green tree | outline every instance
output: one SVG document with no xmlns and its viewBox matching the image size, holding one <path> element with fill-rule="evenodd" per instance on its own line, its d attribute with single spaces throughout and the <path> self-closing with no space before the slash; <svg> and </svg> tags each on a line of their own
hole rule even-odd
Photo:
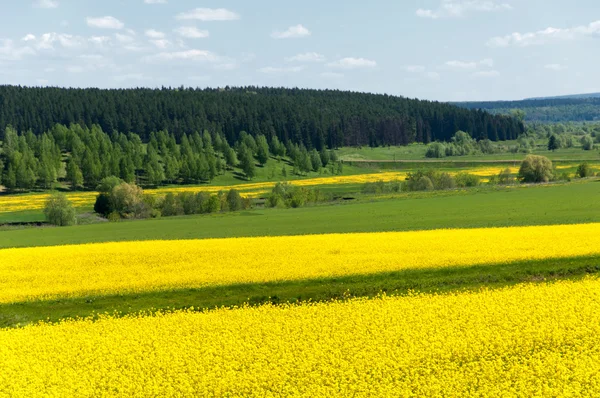
<svg viewBox="0 0 600 398">
<path fill-rule="evenodd" d="M 550 181 L 553 177 L 553 169 L 552 162 L 546 157 L 534 155 L 528 155 L 524 160 L 521 165 L 518 175 L 519 180 L 526 183 L 538 183 Z"/>
<path fill-rule="evenodd" d="M 593 150 L 594 148 L 594 142 L 593 138 L 589 135 L 586 135 L 582 137 L 581 142 L 583 150 Z"/>
<path fill-rule="evenodd" d="M 68 226 L 75 225 L 77 221 L 75 209 L 64 193 L 55 193 L 50 196 L 45 205 L 44 212 L 46 219 L 50 224 L 58 226 Z"/>
<path fill-rule="evenodd" d="M 257 153 L 256 157 L 260 165 L 263 166 L 267 163 L 269 155 L 269 146 L 268 144 L 265 136 L 261 134 L 257 136 L 256 140 L 257 150 L 256 154 Z"/>
<path fill-rule="evenodd" d="M 320 153 L 315 150 L 317 149 L 313 149 L 310 153 L 310 157 L 312 169 L 312 171 L 317 172 L 320 170 L 323 165 L 322 164 Z"/>
<path fill-rule="evenodd" d="M 551 135 L 548 142 L 548 150 L 553 151 L 560 149 L 560 145 L 556 135 Z"/>
<path fill-rule="evenodd" d="M 255 175 L 256 171 L 255 167 L 254 160 L 251 149 L 244 144 L 241 144 L 240 151 L 238 155 L 240 161 L 240 165 L 246 176 L 250 181 Z"/>
<path fill-rule="evenodd" d="M 67 180 L 71 185 L 71 189 L 74 190 L 83 187 L 84 182 L 83 177 L 81 170 L 75 161 L 71 159 L 68 163 L 66 172 L 66 176 Z"/>
<path fill-rule="evenodd" d="M 583 178 L 589 177 L 593 175 L 593 172 L 588 163 L 583 163 L 579 165 L 577 169 L 576 174 L 578 177 Z"/>
<path fill-rule="evenodd" d="M 240 191 L 234 190 L 236 189 L 232 189 L 228 191 L 227 196 L 227 201 L 228 207 L 230 211 L 235 211 L 242 210 L 244 207 L 244 201 L 239 192 Z"/>
</svg>

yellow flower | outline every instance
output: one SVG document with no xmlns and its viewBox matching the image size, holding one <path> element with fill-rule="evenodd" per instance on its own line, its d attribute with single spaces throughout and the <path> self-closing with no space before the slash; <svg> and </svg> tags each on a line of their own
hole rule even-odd
<svg viewBox="0 0 600 398">
<path fill-rule="evenodd" d="M 97 294 L 108 294 L 246 283 L 258 283 L 369 274 L 415 269 L 497 264 L 526 260 L 536 260 L 600 254 L 597 238 L 600 234 L 600 224 L 423 231 L 379 233 L 365 233 L 253 238 L 235 238 L 204 240 L 127 242 L 0 250 L 0 303 Z"/>
<path fill-rule="evenodd" d="M 0 397 L 67 396 L 71 397 L 191 396 L 214 397 L 399 397 L 600 396 L 600 280 L 588 279 L 580 282 L 564 282 L 548 285 L 525 285 L 494 291 L 355 300 L 321 304 L 249 307 L 200 313 L 178 312 L 146 317 L 140 316 L 64 322 L 56 325 L 41 325 L 12 330 L 0 330 Z"/>
</svg>

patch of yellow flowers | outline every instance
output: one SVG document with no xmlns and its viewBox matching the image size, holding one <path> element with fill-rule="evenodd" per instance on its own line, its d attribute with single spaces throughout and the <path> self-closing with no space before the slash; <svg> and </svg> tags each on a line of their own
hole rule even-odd
<svg viewBox="0 0 600 398">
<path fill-rule="evenodd" d="M 195 193 L 200 192 L 215 193 L 232 189 L 239 190 L 244 197 L 256 197 L 267 192 L 274 187 L 277 182 L 268 182 L 248 183 L 225 186 L 212 185 L 198 186 L 165 187 L 157 189 L 145 190 L 147 194 L 159 196 L 163 196 L 170 192 L 174 193 L 187 192 Z M 289 181 L 292 184 L 298 186 L 312 186 L 342 184 L 351 184 L 381 181 L 405 180 L 406 172 L 384 172 L 380 173 L 302 179 Z M 38 210 L 44 207 L 50 194 L 38 194 L 14 195 L 0 196 L 0 213 L 5 213 L 29 210 Z M 76 207 L 93 206 L 98 192 L 84 192 L 82 193 L 67 193 L 68 197 Z"/>
<path fill-rule="evenodd" d="M 32 300 L 123 293 L 250 283 L 258 283 L 369 274 L 414 269 L 487 265 L 520 261 L 595 255 L 600 255 L 600 224 L 423 231 L 387 233 L 365 233 L 253 238 L 235 238 L 204 240 L 128 242 L 0 250 L 0 304 Z"/>
<path fill-rule="evenodd" d="M 0 331 L 0 397 L 68 396 L 73 397 L 103 396 L 126 397 L 138 396 L 317 397 L 467 397 L 600 396 L 600 282 L 596 278 L 577 282 L 518 286 L 501 290 L 441 295 L 420 295 L 292 306 L 225 309 L 201 313 L 179 312 L 146 317 L 104 318 L 97 321 L 86 320 Z"/>
</svg>

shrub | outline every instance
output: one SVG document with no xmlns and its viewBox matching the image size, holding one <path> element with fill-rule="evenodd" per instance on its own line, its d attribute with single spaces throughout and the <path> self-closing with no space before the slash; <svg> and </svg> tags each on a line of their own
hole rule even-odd
<svg viewBox="0 0 600 398">
<path fill-rule="evenodd" d="M 149 212 L 143 198 L 144 200 L 143 190 L 135 184 L 122 183 L 114 187 L 111 192 L 110 198 L 114 211 L 116 211 L 120 214 L 122 218 L 141 218 L 150 213 Z"/>
<path fill-rule="evenodd" d="M 45 205 L 44 212 L 46 219 L 50 224 L 58 226 L 68 226 L 75 225 L 77 221 L 74 207 L 65 194 L 61 193 L 57 193 L 50 196 Z"/>
<path fill-rule="evenodd" d="M 237 190 L 233 189 L 231 189 L 227 194 L 227 201 L 228 207 L 230 211 L 235 211 L 242 210 L 244 207 L 244 201 L 240 194 Z"/>
<path fill-rule="evenodd" d="M 108 218 L 109 222 L 117 222 L 121 221 L 121 216 L 118 212 L 114 211 L 108 215 Z"/>
<path fill-rule="evenodd" d="M 444 190 L 453 189 L 457 186 L 456 185 L 454 178 L 449 174 L 445 172 L 440 174 L 439 175 L 435 180 L 434 185 L 435 189 Z"/>
<path fill-rule="evenodd" d="M 107 193 L 100 193 L 97 197 L 94 206 L 94 211 L 99 214 L 105 217 L 109 215 L 113 210 L 112 203 L 111 205 L 110 195 Z"/>
<path fill-rule="evenodd" d="M 216 195 L 211 195 L 208 200 L 206 206 L 206 213 L 216 213 L 220 211 L 221 211 L 221 202 L 218 196 Z"/>
<path fill-rule="evenodd" d="M 161 214 L 167 217 L 171 216 L 175 216 L 183 214 L 183 210 L 180 206 L 179 202 L 176 197 L 173 193 L 169 192 L 166 195 L 162 203 L 161 208 Z"/>
<path fill-rule="evenodd" d="M 189 215 L 198 214 L 201 212 L 198 208 L 197 199 L 196 195 L 190 192 L 183 192 L 178 194 L 176 198 L 177 206 L 177 211 L 181 210 L 182 214 Z"/>
<path fill-rule="evenodd" d="M 468 187 L 475 187 L 479 185 L 480 184 L 480 180 L 479 176 L 478 176 L 464 172 L 460 172 L 454 177 L 456 185 L 456 186 L 461 188 Z"/>
<path fill-rule="evenodd" d="M 446 149 L 445 145 L 439 142 L 435 142 L 428 145 L 427 150 L 425 156 L 428 158 L 442 158 L 446 156 Z"/>
<path fill-rule="evenodd" d="M 593 176 L 593 172 L 590 167 L 588 163 L 584 163 L 579 165 L 577 169 L 576 174 L 579 178 L 584 178 L 588 177 Z"/>
<path fill-rule="evenodd" d="M 509 168 L 506 168 L 499 173 L 496 180 L 497 184 L 502 185 L 510 185 L 515 183 L 516 181 Z"/>
<path fill-rule="evenodd" d="M 553 169 L 552 162 L 546 157 L 534 155 L 528 155 L 524 160 L 521 165 L 518 175 L 519 180 L 526 183 L 536 183 L 549 182 L 553 177 Z"/>
<path fill-rule="evenodd" d="M 416 180 L 413 186 L 415 191 L 429 191 L 434 189 L 434 187 L 433 183 L 429 177 L 425 176 L 421 176 L 418 180 Z"/>
<path fill-rule="evenodd" d="M 585 135 L 587 136 L 582 137 L 581 141 L 582 147 L 585 150 L 593 150 L 594 148 L 594 142 L 593 138 L 589 135 Z"/>
</svg>

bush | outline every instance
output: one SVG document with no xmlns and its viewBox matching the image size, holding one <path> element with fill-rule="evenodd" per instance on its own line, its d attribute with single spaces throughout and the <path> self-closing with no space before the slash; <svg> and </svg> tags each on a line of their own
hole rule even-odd
<svg viewBox="0 0 600 398">
<path fill-rule="evenodd" d="M 421 176 L 413 185 L 413 190 L 418 191 L 430 191 L 434 189 L 434 187 L 433 183 L 429 177 L 425 176 Z"/>
<path fill-rule="evenodd" d="M 68 226 L 75 225 L 77 222 L 75 209 L 64 193 L 57 193 L 50 196 L 45 205 L 44 212 L 46 219 L 50 224 L 58 226 Z"/>
<path fill-rule="evenodd" d="M 121 216 L 118 212 L 114 211 L 108 215 L 108 221 L 111 222 L 117 222 L 121 221 Z"/>
<path fill-rule="evenodd" d="M 553 177 L 553 169 L 552 162 L 546 157 L 534 155 L 528 155 L 524 160 L 521 165 L 518 175 L 519 180 L 526 183 L 539 183 L 551 181 Z"/>
<path fill-rule="evenodd" d="M 238 211 L 244 209 L 244 201 L 240 194 L 237 190 L 233 189 L 231 189 L 227 194 L 227 201 L 228 207 L 230 211 Z"/>
<path fill-rule="evenodd" d="M 456 185 L 454 178 L 449 174 L 445 172 L 440 174 L 439 174 L 438 178 L 437 178 L 433 181 L 435 189 L 442 190 L 455 189 Z"/>
<path fill-rule="evenodd" d="M 218 196 L 216 195 L 211 195 L 208 200 L 206 206 L 206 213 L 216 213 L 220 211 L 221 211 L 221 202 Z"/>
<path fill-rule="evenodd" d="M 582 147 L 585 150 L 593 150 L 594 148 L 594 142 L 593 138 L 589 135 L 585 135 L 587 136 L 582 137 L 581 141 Z"/>
<path fill-rule="evenodd" d="M 176 197 L 173 193 L 169 192 L 166 195 L 161 205 L 161 214 L 167 217 L 181 215 L 183 214 L 183 210 L 179 204 L 179 202 Z"/>
<path fill-rule="evenodd" d="M 435 142 L 428 145 L 427 150 L 425 156 L 428 158 L 442 158 L 446 156 L 446 149 L 445 145 L 439 142 Z"/>
<path fill-rule="evenodd" d="M 149 214 L 144 198 L 143 190 L 135 184 L 122 183 L 113 188 L 110 197 L 113 209 L 119 213 L 122 218 L 142 218 Z"/>
<path fill-rule="evenodd" d="M 464 172 L 461 172 L 456 175 L 454 179 L 455 179 L 456 186 L 460 188 L 469 187 L 475 187 L 479 185 L 480 184 L 480 180 L 479 176 L 478 176 Z"/>
<path fill-rule="evenodd" d="M 507 169 L 502 170 L 497 176 L 495 180 L 497 184 L 502 185 L 510 185 L 515 183 L 516 181 L 509 168 L 505 168 Z"/>
<path fill-rule="evenodd" d="M 99 214 L 105 217 L 109 215 L 113 210 L 109 194 L 107 193 L 100 193 L 97 197 L 94 206 L 94 211 Z"/>
<path fill-rule="evenodd" d="M 579 165 L 577 169 L 576 174 L 579 178 L 584 178 L 588 177 L 593 176 L 593 172 L 590 167 L 587 163 L 584 163 Z"/>
</svg>

